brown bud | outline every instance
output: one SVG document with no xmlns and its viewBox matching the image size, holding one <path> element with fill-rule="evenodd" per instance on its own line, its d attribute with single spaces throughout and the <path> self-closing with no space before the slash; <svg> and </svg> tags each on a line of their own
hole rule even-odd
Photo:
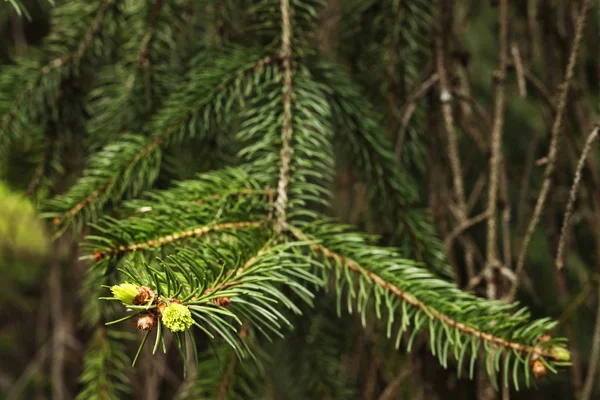
<svg viewBox="0 0 600 400">
<path fill-rule="evenodd" d="M 156 324 L 156 320 L 155 313 L 150 311 L 149 311 L 141 313 L 138 317 L 137 322 L 137 329 L 145 331 L 149 331 L 153 329 Z"/>
<path fill-rule="evenodd" d="M 537 378 L 545 376 L 547 372 L 547 369 L 543 362 L 538 359 L 534 359 L 536 360 L 532 360 L 531 365 L 530 363 L 531 370 L 535 377 Z"/>
<path fill-rule="evenodd" d="M 164 302 L 160 302 L 157 304 L 157 308 L 158 314 L 161 318 L 162 317 L 162 313 L 163 311 L 167 306 L 168 305 Z"/>
<path fill-rule="evenodd" d="M 96 250 L 94 253 L 93 258 L 94 256 L 94 261 L 97 262 L 104 258 L 104 255 L 102 251 Z"/>
<path fill-rule="evenodd" d="M 553 338 L 550 335 L 546 334 L 544 334 L 537 340 L 541 343 L 545 343 L 548 342 Z"/>
<path fill-rule="evenodd" d="M 219 306 L 223 307 L 227 307 L 230 303 L 231 302 L 230 297 L 219 297 L 221 298 L 216 298 L 211 300 L 212 303 Z"/>
<path fill-rule="evenodd" d="M 155 292 L 150 288 L 146 286 L 140 286 L 142 287 L 138 287 L 138 295 L 134 298 L 133 303 L 135 305 L 142 305 L 147 304 L 148 301 L 154 298 L 155 294 Z"/>
</svg>

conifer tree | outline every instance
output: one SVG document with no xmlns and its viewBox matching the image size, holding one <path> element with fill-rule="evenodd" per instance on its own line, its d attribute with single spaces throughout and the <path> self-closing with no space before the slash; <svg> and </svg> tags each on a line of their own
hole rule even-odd
<svg viewBox="0 0 600 400">
<path fill-rule="evenodd" d="M 418 86 L 423 63 L 430 62 L 436 72 L 432 86 L 440 84 L 438 106 L 445 118 L 439 129 L 448 132 L 451 173 L 460 171 L 460 160 L 453 158 L 452 84 L 446 70 L 447 44 L 440 39 L 446 5 L 416 0 L 347 0 L 338 15 L 336 42 L 322 29 L 332 4 L 321 0 L 155 1 L 123 0 L 61 1 L 52 6 L 50 30 L 39 49 L 0 68 L 0 161 L 22 152 L 30 155 L 27 188 L 53 232 L 55 242 L 78 242 L 86 270 L 80 293 L 83 308 L 78 325 L 89 333 L 79 383 L 79 399 L 142 398 L 143 393 L 133 393 L 132 372 L 178 355 L 182 383 L 168 398 L 261 398 L 286 393 L 287 398 L 355 398 L 358 389 L 341 368 L 339 359 L 350 338 L 368 334 L 387 338 L 383 345 L 410 350 L 424 342 L 439 364 L 471 379 L 483 370 L 494 387 L 524 388 L 571 362 L 565 339 L 553 335 L 557 323 L 550 318 L 537 319 L 516 301 L 514 292 L 503 299 L 487 273 L 510 261 L 497 248 L 496 209 L 503 192 L 502 115 L 506 106 L 502 91 L 507 71 L 507 0 L 501 0 L 498 12 L 500 53 L 490 145 L 489 194 L 483 220 L 488 222 L 486 253 L 481 278 L 487 282 L 485 297 L 458 285 L 462 279 L 451 246 L 471 225 L 461 176 L 453 176 L 457 227 L 443 243 L 423 199 L 422 179 L 427 172 L 424 148 L 430 145 L 427 110 L 398 86 Z M 332 212 L 342 169 L 363 182 L 369 213 L 378 226 L 373 230 L 359 218 L 354 225 L 342 222 Z M 465 243 L 461 253 L 468 268 L 473 261 L 473 244 Z M 412 105 L 410 125 L 399 113 Z M 584 20 L 590 1 L 582 1 L 580 14 Z M 298 379 L 291 387 L 278 374 Z M 78 169 L 76 180 L 62 171 Z M 571 49 L 577 59 L 581 38 Z M 19 11 L 27 8 L 19 2 L 9 1 Z M 271 387 L 262 384 L 271 373 Z M 563 87 L 569 90 L 568 70 Z M 357 330 L 356 320 L 367 330 Z"/>
</svg>

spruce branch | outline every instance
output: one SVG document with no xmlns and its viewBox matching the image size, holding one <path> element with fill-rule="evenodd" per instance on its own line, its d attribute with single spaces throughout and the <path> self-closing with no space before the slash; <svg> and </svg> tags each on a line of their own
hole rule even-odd
<svg viewBox="0 0 600 400">
<path fill-rule="evenodd" d="M 99 327 L 94 333 L 85 356 L 84 361 L 83 370 L 79 378 L 80 382 L 83 386 L 76 398 L 79 400 L 92 399 L 105 400 L 116 400 L 131 392 L 129 379 L 127 374 L 124 370 L 130 362 L 126 350 L 124 339 L 131 339 L 128 334 L 121 332 L 114 331 Z"/>
<path fill-rule="evenodd" d="M 554 178 L 554 170 L 557 158 L 564 120 L 569 92 L 573 77 L 575 73 L 575 68 L 582 43 L 587 16 L 591 3 L 589 0 L 584 0 L 581 6 L 580 12 L 577 19 L 575 37 L 573 41 L 568 63 L 566 68 L 564 81 L 560 87 L 559 97 L 559 101 L 551 132 L 551 141 L 547 158 L 548 160 L 544 173 L 544 180 L 532 216 L 530 220 L 524 237 L 521 243 L 515 271 L 518 278 L 521 274 L 525 264 L 525 260 L 530 242 L 540 218 Z M 508 298 L 511 299 L 515 296 L 519 281 L 518 279 L 512 286 Z"/>
<path fill-rule="evenodd" d="M 158 113 L 149 124 L 154 135 L 148 139 L 135 135 L 123 135 L 120 143 L 110 144 L 93 157 L 85 171 L 86 178 L 81 180 L 64 195 L 58 196 L 49 202 L 47 216 L 52 216 L 54 225 L 63 225 L 64 229 L 84 210 L 95 203 L 94 208 L 77 221 L 78 226 L 89 220 L 93 220 L 109 200 L 116 204 L 127 194 L 134 196 L 153 185 L 160 169 L 162 149 L 173 143 L 184 141 L 197 134 L 196 129 L 206 135 L 213 124 L 221 123 L 232 113 L 235 99 L 241 100 L 251 94 L 248 85 L 261 75 L 265 66 L 273 61 L 273 57 L 268 56 L 257 59 L 253 56 L 237 50 L 214 61 L 217 73 L 202 72 L 200 78 L 192 72 L 190 78 L 199 78 L 195 83 L 195 89 L 206 90 L 206 94 L 193 102 L 182 111 L 180 107 L 192 95 L 190 88 L 183 92 L 174 94 L 166 101 L 163 111 Z M 229 93 L 233 98 L 224 98 L 224 92 Z"/>
<path fill-rule="evenodd" d="M 388 337 L 390 336 L 396 310 L 401 309 L 402 318 L 398 334 L 397 346 L 401 334 L 413 323 L 415 328 L 411 336 L 410 344 L 418 331 L 429 329 L 432 354 L 438 356 L 443 366 L 447 365 L 448 354 L 454 354 L 461 364 L 467 350 L 471 351 L 471 370 L 481 344 L 484 348 L 486 360 L 491 362 L 492 368 L 487 371 L 492 378 L 499 369 L 499 359 L 503 354 L 509 359 L 514 356 L 515 372 L 520 364 L 524 367 L 526 384 L 529 384 L 530 374 L 538 361 L 550 370 L 569 361 L 569 353 L 559 341 L 550 340 L 544 335 L 556 324 L 548 320 L 529 321 L 529 314 L 523 309 L 513 313 L 515 306 L 496 301 L 481 299 L 457 289 L 455 285 L 437 279 L 412 262 L 399 258 L 393 250 L 367 246 L 360 236 L 349 232 L 341 227 L 322 222 L 304 225 L 301 229 L 289 225 L 285 227 L 293 236 L 310 246 L 312 250 L 330 260 L 330 266 L 336 273 L 336 291 L 339 298 L 346 280 L 348 287 L 348 308 L 352 310 L 350 299 L 356 299 L 358 312 L 364 314 L 369 299 L 374 295 L 377 316 L 381 318 L 381 306 L 386 305 L 388 309 Z M 348 270 L 358 275 L 358 286 L 348 274 Z M 391 294 L 400 301 L 395 301 L 385 293 Z M 518 385 L 516 375 L 514 384 Z"/>
<path fill-rule="evenodd" d="M 110 10 L 115 6 L 117 0 L 102 0 L 96 10 L 96 14 L 87 31 L 77 45 L 75 50 L 55 58 L 42 67 L 35 73 L 31 74 L 29 80 L 18 90 L 16 99 L 11 97 L 11 105 L 3 114 L 0 124 L 0 144 L 5 147 L 9 138 L 7 134 L 12 125 L 20 120 L 19 114 L 24 113 L 28 113 L 29 108 L 26 103 L 30 102 L 35 91 L 53 90 L 55 93 L 49 96 L 53 97 L 57 97 L 61 83 L 67 74 L 60 72 L 62 69 L 74 67 L 76 70 L 86 55 L 94 40 L 100 33 Z M 44 82 L 46 79 L 51 80 L 50 75 L 58 71 L 59 76 L 55 79 L 60 81 L 49 84 Z M 46 111 L 39 111 L 43 113 Z"/>
<path fill-rule="evenodd" d="M 109 248 L 102 250 L 96 250 L 93 256 L 96 263 L 106 257 L 112 257 L 122 255 L 129 252 L 139 251 L 154 247 L 159 247 L 165 245 L 171 245 L 175 242 L 194 237 L 198 237 L 212 232 L 233 229 L 256 228 L 264 225 L 262 222 L 233 222 L 231 223 L 226 223 L 194 228 L 176 232 L 140 243 L 130 244 L 126 246 L 120 246 L 117 248 Z"/>
</svg>

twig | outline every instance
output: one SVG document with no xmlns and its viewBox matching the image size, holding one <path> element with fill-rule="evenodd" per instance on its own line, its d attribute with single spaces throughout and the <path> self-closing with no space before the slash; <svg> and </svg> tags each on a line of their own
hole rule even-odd
<svg viewBox="0 0 600 400">
<path fill-rule="evenodd" d="M 396 138 L 395 148 L 395 152 L 397 156 L 401 155 L 404 142 L 408 126 L 417 108 L 417 102 L 430 91 L 439 80 L 439 74 L 434 73 L 420 84 L 415 91 L 415 92 L 410 95 L 405 106 L 402 114 L 401 125 L 399 132 Z"/>
<path fill-rule="evenodd" d="M 600 358 L 600 288 L 599 286 L 598 295 L 598 300 L 596 318 L 591 353 L 588 366 L 588 370 L 581 395 L 581 400 L 589 400 L 591 396 L 598 366 L 598 362 Z"/>
<path fill-rule="evenodd" d="M 64 383 L 65 340 L 66 336 L 66 330 L 63 312 L 63 300 L 61 282 L 61 263 L 56 254 L 58 252 L 56 247 L 54 249 L 55 254 L 51 263 L 50 272 L 48 278 L 48 284 L 50 303 L 51 316 L 53 324 L 52 351 L 51 366 L 52 399 L 64 399 L 66 394 Z M 56 242 L 54 246 L 59 246 L 61 242 Z"/>
<path fill-rule="evenodd" d="M 574 209 L 574 205 L 576 200 L 578 187 L 581 180 L 583 168 L 588 154 L 592 147 L 592 143 L 597 138 L 600 128 L 598 124 L 588 136 L 583 149 L 580 159 L 579 159 L 572 186 L 569 194 L 569 198 L 564 215 L 556 258 L 556 266 L 559 270 L 563 268 L 564 264 L 564 255 L 567 238 L 567 232 Z"/>
<path fill-rule="evenodd" d="M 503 261 L 504 265 L 508 270 L 512 271 L 512 265 L 511 232 L 510 228 L 511 216 L 512 213 L 508 189 L 508 175 L 506 171 L 506 165 L 503 161 L 502 181 L 501 192 L 502 210 L 502 231 L 503 253 Z"/>
<path fill-rule="evenodd" d="M 442 102 L 442 112 L 447 135 L 448 153 L 452 173 L 454 194 L 457 201 L 457 217 L 459 224 L 463 224 L 467 219 L 466 204 L 462 170 L 458 148 L 458 139 L 455 131 L 454 122 L 452 111 L 450 86 L 445 64 L 444 33 L 445 20 L 444 5 L 441 1 L 438 1 L 438 6 L 440 10 L 440 18 L 439 31 L 435 38 L 436 54 L 436 66 L 439 77 L 440 92 L 441 92 L 440 98 Z M 468 270 L 474 271 L 473 250 L 470 244 L 465 247 L 465 258 Z"/>
<path fill-rule="evenodd" d="M 520 96 L 523 98 L 527 98 L 527 90 L 526 83 L 525 72 L 520 54 L 519 48 L 516 42 L 511 43 L 511 53 L 515 68 L 517 76 L 517 82 Z"/>
<path fill-rule="evenodd" d="M 6 400 L 16 400 L 21 398 L 22 393 L 30 379 L 39 369 L 44 362 L 48 357 L 50 353 L 53 339 L 51 339 L 43 345 L 33 359 L 28 365 L 20 376 L 11 387 L 7 394 Z"/>
<path fill-rule="evenodd" d="M 499 14 L 500 35 L 499 40 L 500 45 L 499 66 L 496 75 L 497 80 L 493 127 L 491 137 L 491 155 L 489 176 L 488 209 L 487 239 L 486 254 L 486 265 L 496 261 L 497 257 L 496 253 L 497 249 L 496 241 L 497 235 L 496 223 L 497 215 L 497 201 L 498 191 L 499 169 L 502 157 L 501 151 L 502 139 L 502 132 L 504 121 L 505 97 L 505 89 L 504 82 L 506 78 L 508 39 L 508 5 L 507 0 L 500 1 Z"/>
<path fill-rule="evenodd" d="M 528 247 L 543 210 L 551 186 L 558 150 L 558 146 L 560 139 L 570 86 L 574 74 L 580 47 L 582 42 L 587 13 L 590 7 L 590 0 L 584 0 L 582 6 L 580 14 L 577 20 L 576 32 L 571 51 L 564 81 L 561 87 L 559 102 L 551 133 L 551 140 L 544 180 L 535 208 L 520 249 L 515 272 L 518 277 L 523 269 Z M 511 289 L 509 298 L 513 298 L 516 293 L 519 281 L 518 279 Z"/>
<path fill-rule="evenodd" d="M 485 220 L 489 217 L 489 209 L 480 214 L 465 221 L 453 229 L 449 235 L 445 238 L 444 244 L 447 250 L 452 246 L 452 244 L 457 237 L 466 230 L 475 225 Z"/>
<path fill-rule="evenodd" d="M 281 10 L 282 25 L 281 40 L 281 51 L 283 79 L 283 110 L 281 134 L 282 147 L 281 150 L 281 161 L 277 193 L 276 210 L 277 221 L 276 228 L 276 233 L 281 233 L 287 217 L 288 190 L 291 161 L 293 152 L 292 145 L 293 132 L 292 115 L 292 74 L 290 58 L 291 58 L 291 37 L 292 31 L 291 27 L 290 6 L 290 0 L 281 0 L 280 4 Z"/>
</svg>

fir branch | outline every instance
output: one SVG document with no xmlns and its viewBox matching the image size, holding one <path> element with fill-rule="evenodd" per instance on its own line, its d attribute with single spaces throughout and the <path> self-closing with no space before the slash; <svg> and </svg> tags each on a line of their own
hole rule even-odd
<svg viewBox="0 0 600 400">
<path fill-rule="evenodd" d="M 252 56 L 235 51 L 230 57 L 225 56 L 215 61 L 220 67 L 216 76 L 207 74 L 195 84 L 209 91 L 206 95 L 193 102 L 191 107 L 185 107 L 183 114 L 179 106 L 190 94 L 190 89 L 182 93 L 174 93 L 171 99 L 167 100 L 164 111 L 158 113 L 151 123 L 151 128 L 155 134 L 142 145 L 142 138 L 131 136 L 122 136 L 131 143 L 123 142 L 106 146 L 101 152 L 94 156 L 84 174 L 90 176 L 95 175 L 95 179 L 82 180 L 65 195 L 59 196 L 49 202 L 49 210 L 56 210 L 45 214 L 54 217 L 53 224 L 58 225 L 70 222 L 90 205 L 97 202 L 96 209 L 101 209 L 111 197 L 116 204 L 128 190 L 134 196 L 152 185 L 160 168 L 161 149 L 174 142 L 180 142 L 187 138 L 181 136 L 186 133 L 193 137 L 194 131 L 186 132 L 185 124 L 196 127 L 197 119 L 204 117 L 213 109 L 221 113 L 232 113 L 233 102 L 231 98 L 224 99 L 223 94 L 227 89 L 236 98 L 240 99 L 251 94 L 247 91 L 242 93 L 240 85 L 247 79 L 255 78 L 273 59 L 270 55 L 257 60 Z M 95 216 L 97 211 L 92 210 L 84 219 L 88 220 Z M 148 155 L 152 155 L 155 160 L 147 161 Z M 131 142 L 138 146 L 137 152 L 132 146 Z M 129 177 L 124 182 L 120 181 L 123 177 Z M 211 127 L 203 126 L 205 132 Z M 221 102 L 226 102 L 226 106 L 221 106 Z M 211 124 L 208 120 L 203 124 Z M 217 115 L 220 120 L 224 117 Z"/>
<path fill-rule="evenodd" d="M 301 229 L 289 225 L 286 227 L 294 237 L 310 245 L 312 250 L 330 260 L 331 266 L 336 272 L 336 293 L 340 297 L 345 279 L 348 283 L 348 306 L 351 312 L 350 299 L 357 299 L 357 310 L 364 314 L 371 292 L 375 297 L 377 316 L 381 316 L 380 306 L 385 303 L 390 313 L 388 317 L 388 337 L 390 336 L 394 310 L 402 308 L 402 317 L 399 336 L 413 320 L 415 327 L 410 341 L 419 330 L 429 328 L 432 353 L 439 357 L 442 365 L 446 365 L 449 346 L 455 355 L 461 364 L 467 347 L 471 347 L 471 365 L 475 360 L 480 343 L 484 344 L 486 360 L 495 360 L 502 353 L 515 355 L 514 363 L 526 365 L 525 379 L 529 384 L 529 361 L 538 359 L 550 368 L 569 360 L 569 353 L 556 340 L 546 341 L 538 339 L 556 324 L 546 320 L 529 322 L 529 314 L 523 309 L 513 314 L 508 313 L 515 307 L 501 302 L 482 299 L 458 290 L 455 285 L 437 279 L 408 260 L 399 259 L 393 249 L 386 249 L 367 246 L 359 236 L 349 233 L 343 228 L 323 222 L 306 225 Z M 358 289 L 350 279 L 346 269 L 359 275 Z M 389 293 L 398 298 L 400 303 L 394 302 L 384 293 Z M 491 378 L 494 374 L 492 370 L 488 370 Z M 500 367 L 496 360 L 496 371 Z"/>
<path fill-rule="evenodd" d="M 129 358 L 125 352 L 126 346 L 122 343 L 123 339 L 127 339 L 129 335 L 108 330 L 102 327 L 98 327 L 95 332 L 84 359 L 83 370 L 79 379 L 82 387 L 76 398 L 79 400 L 95 399 L 102 400 L 109 400 L 122 398 L 122 395 L 129 393 L 131 390 L 128 376 L 124 370 L 130 363 Z"/>
<path fill-rule="evenodd" d="M 96 262 L 101 260 L 105 257 L 109 257 L 121 255 L 130 252 L 144 250 L 153 247 L 158 247 L 172 244 L 179 240 L 183 240 L 194 237 L 199 237 L 206 234 L 217 231 L 234 229 L 255 228 L 265 225 L 261 222 L 234 222 L 230 223 L 226 223 L 194 228 L 176 232 L 169 235 L 163 236 L 140 243 L 131 244 L 127 246 L 120 246 L 117 248 L 110 248 L 102 250 L 96 250 L 94 253 L 94 259 Z"/>
<path fill-rule="evenodd" d="M 293 152 L 292 145 L 293 132 L 292 117 L 292 73 L 290 61 L 291 53 L 291 33 L 292 29 L 290 19 L 290 4 L 289 0 L 280 0 L 281 12 L 281 50 L 283 82 L 283 116 L 281 131 L 281 139 L 282 145 L 281 149 L 280 162 L 279 181 L 277 187 L 276 213 L 277 219 L 276 231 L 280 234 L 286 221 L 286 211 L 288 200 L 288 191 L 290 167 Z"/>
<path fill-rule="evenodd" d="M 41 68 L 39 70 L 30 81 L 25 84 L 25 87 L 20 90 L 16 99 L 12 99 L 11 107 L 5 111 L 0 124 L 0 143 L 6 142 L 7 132 L 20 113 L 26 108 L 25 103 L 31 100 L 32 94 L 35 90 L 38 90 L 44 86 L 43 82 L 45 78 L 55 71 L 65 68 L 73 66 L 77 68 L 92 44 L 95 38 L 100 32 L 107 16 L 112 7 L 116 4 L 116 0 L 103 0 L 97 10 L 96 15 L 83 37 L 77 46 L 77 50 L 72 53 L 68 53 L 54 59 Z"/>
</svg>

